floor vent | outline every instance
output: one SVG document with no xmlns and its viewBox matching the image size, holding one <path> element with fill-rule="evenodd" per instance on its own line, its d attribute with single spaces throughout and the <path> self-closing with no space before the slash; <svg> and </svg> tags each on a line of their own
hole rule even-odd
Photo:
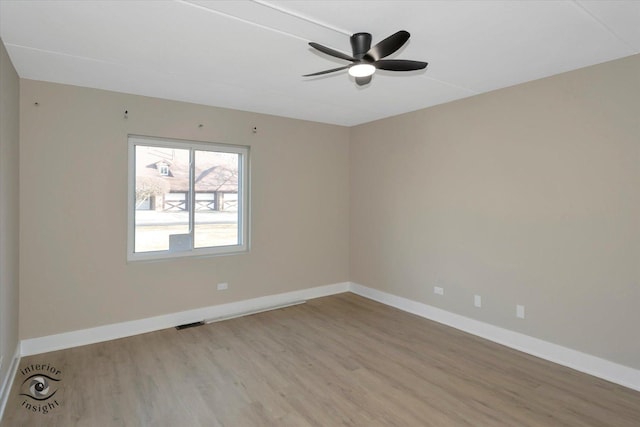
<svg viewBox="0 0 640 427">
<path fill-rule="evenodd" d="M 198 322 L 190 323 L 177 326 L 176 327 L 177 330 L 181 330 L 183 329 L 195 327 L 204 325 L 205 324 L 204 321 L 200 321 Z"/>
</svg>

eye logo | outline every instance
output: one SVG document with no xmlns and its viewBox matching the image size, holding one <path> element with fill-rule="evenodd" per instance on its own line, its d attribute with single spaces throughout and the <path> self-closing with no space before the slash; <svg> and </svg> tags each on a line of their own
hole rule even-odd
<svg viewBox="0 0 640 427">
<path fill-rule="evenodd" d="M 22 384 L 21 388 L 24 392 L 19 394 L 28 397 L 38 401 L 44 401 L 54 396 L 58 390 L 55 386 L 54 382 L 60 381 L 43 374 L 35 374 L 25 379 Z"/>
<path fill-rule="evenodd" d="M 33 363 L 19 370 L 23 380 L 19 390 L 19 395 L 24 396 L 20 405 L 26 410 L 33 413 L 47 414 L 61 406 L 60 395 L 64 393 L 64 389 L 58 384 L 61 380 L 62 372 L 52 365 L 47 363 L 43 364 L 37 363 Z M 62 392 L 58 393 L 59 390 L 63 390 Z"/>
</svg>

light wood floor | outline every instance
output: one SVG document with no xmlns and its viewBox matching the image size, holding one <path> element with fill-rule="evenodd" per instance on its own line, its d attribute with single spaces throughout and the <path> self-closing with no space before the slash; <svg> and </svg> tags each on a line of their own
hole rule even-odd
<svg viewBox="0 0 640 427">
<path fill-rule="evenodd" d="M 119 340 L 23 358 L 20 369 L 35 363 L 49 363 L 62 371 L 61 387 L 55 396 L 61 405 L 45 415 L 21 408 L 24 397 L 17 394 L 24 377 L 18 372 L 1 426 L 234 426 L 512 426 L 640 426 L 640 393 L 518 352 L 348 293 L 310 301 L 306 304 L 180 331 L 170 329 Z"/>
</svg>

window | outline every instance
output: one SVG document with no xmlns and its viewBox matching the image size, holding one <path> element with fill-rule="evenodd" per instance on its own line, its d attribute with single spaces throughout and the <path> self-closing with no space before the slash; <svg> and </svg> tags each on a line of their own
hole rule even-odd
<svg viewBox="0 0 640 427">
<path fill-rule="evenodd" d="M 166 163 L 161 161 L 157 164 L 157 168 L 161 176 L 169 176 L 169 165 Z"/>
<path fill-rule="evenodd" d="M 147 260 L 191 256 L 231 254 L 248 250 L 248 165 L 249 147 L 134 136 L 129 136 L 129 209 L 128 260 Z"/>
</svg>

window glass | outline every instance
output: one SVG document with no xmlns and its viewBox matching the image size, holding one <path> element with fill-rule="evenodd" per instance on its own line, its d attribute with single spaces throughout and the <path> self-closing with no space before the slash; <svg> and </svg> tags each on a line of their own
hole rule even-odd
<svg viewBox="0 0 640 427">
<path fill-rule="evenodd" d="M 196 248 L 202 247 L 236 245 L 240 242 L 240 235 L 238 226 L 240 209 L 237 202 L 239 189 L 238 182 L 240 168 L 239 159 L 239 154 L 204 151 L 196 150 L 195 155 L 195 198 L 196 202 L 194 243 Z"/>
</svg>

